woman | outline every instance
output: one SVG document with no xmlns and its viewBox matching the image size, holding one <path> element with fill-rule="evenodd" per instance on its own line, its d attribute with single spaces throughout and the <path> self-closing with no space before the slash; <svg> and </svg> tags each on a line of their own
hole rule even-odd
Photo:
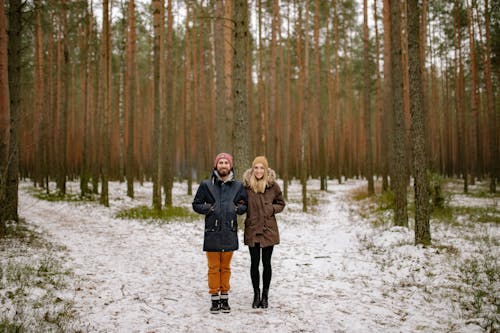
<svg viewBox="0 0 500 333">
<path fill-rule="evenodd" d="M 251 267 L 250 272 L 254 293 L 253 308 L 268 308 L 268 293 L 272 275 L 271 260 L 274 245 L 278 245 L 280 241 L 278 227 L 275 215 L 283 211 L 285 204 L 280 187 L 276 182 L 276 175 L 274 171 L 268 167 L 268 162 L 265 156 L 257 156 L 252 163 L 252 168 L 245 171 L 243 178 L 243 182 L 248 194 L 248 208 L 245 221 L 244 240 L 244 244 L 248 245 L 251 259 Z M 263 265 L 263 284 L 262 295 L 260 295 L 260 277 L 259 268 L 261 256 Z"/>
</svg>

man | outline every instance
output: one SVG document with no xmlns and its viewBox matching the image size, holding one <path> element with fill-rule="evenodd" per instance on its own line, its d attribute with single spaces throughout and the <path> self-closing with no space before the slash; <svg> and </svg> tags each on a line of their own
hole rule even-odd
<svg viewBox="0 0 500 333">
<path fill-rule="evenodd" d="M 209 312 L 216 314 L 220 312 L 229 313 L 228 293 L 230 288 L 230 279 L 231 271 L 230 267 L 233 251 L 238 249 L 237 216 L 246 213 L 248 200 L 246 191 L 241 182 L 234 180 L 233 163 L 233 157 L 227 153 L 220 153 L 215 157 L 214 168 L 211 178 L 202 182 L 199 187 L 193 201 L 192 205 L 195 212 L 205 215 L 205 225 L 203 249 L 206 253 L 208 264 L 208 283 L 212 304 Z"/>
</svg>

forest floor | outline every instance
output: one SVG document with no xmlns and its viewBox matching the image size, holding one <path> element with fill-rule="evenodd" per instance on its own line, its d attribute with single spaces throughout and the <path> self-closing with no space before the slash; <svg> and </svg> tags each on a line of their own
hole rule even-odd
<svg viewBox="0 0 500 333">
<path fill-rule="evenodd" d="M 79 183 L 69 183 L 67 200 L 61 201 L 40 200 L 40 191 L 27 182 L 20 184 L 19 212 L 23 222 L 16 226 L 9 226 L 10 237 L 0 239 L 1 278 L 0 283 L 0 331 L 53 332 L 250 332 L 262 330 L 277 332 L 478 332 L 499 330 L 500 268 L 500 197 L 484 194 L 485 183 L 471 188 L 472 195 L 460 195 L 460 183 L 447 183 L 447 207 L 439 218 L 431 221 L 432 247 L 414 246 L 413 228 L 393 227 L 391 210 L 383 210 L 383 197 L 365 197 L 365 182 L 351 179 L 341 184 L 331 180 L 328 191 L 319 191 L 319 182 L 311 180 L 308 185 L 310 207 L 308 213 L 302 212 L 299 182 L 290 183 L 286 210 L 277 216 L 282 242 L 275 247 L 273 255 L 273 276 L 269 299 L 270 307 L 266 310 L 250 308 L 253 294 L 249 273 L 250 259 L 240 231 L 240 250 L 233 256 L 230 300 L 231 314 L 210 315 L 206 275 L 206 258 L 202 250 L 203 225 L 201 216 L 164 221 L 117 218 L 117 214 L 131 208 L 150 204 L 152 188 L 149 183 L 135 185 L 135 199 L 126 197 L 126 183 L 110 182 L 110 207 L 105 207 L 94 201 L 77 199 Z M 187 195 L 187 184 L 178 182 L 174 187 L 174 205 L 190 209 L 193 195 Z"/>
</svg>

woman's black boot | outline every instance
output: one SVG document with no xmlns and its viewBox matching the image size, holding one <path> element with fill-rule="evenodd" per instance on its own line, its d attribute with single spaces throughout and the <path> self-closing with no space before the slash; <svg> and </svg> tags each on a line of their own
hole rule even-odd
<svg viewBox="0 0 500 333">
<path fill-rule="evenodd" d="M 258 308 L 260 305 L 260 289 L 258 288 L 256 289 L 254 289 L 254 297 L 252 305 L 252 308 Z"/>
<path fill-rule="evenodd" d="M 269 289 L 263 289 L 262 296 L 260 303 L 260 307 L 263 308 L 268 308 L 268 293 Z"/>
</svg>

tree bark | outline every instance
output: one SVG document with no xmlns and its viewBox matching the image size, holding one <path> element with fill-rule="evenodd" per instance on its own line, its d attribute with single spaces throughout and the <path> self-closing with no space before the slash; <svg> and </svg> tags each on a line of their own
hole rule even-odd
<svg viewBox="0 0 500 333">
<path fill-rule="evenodd" d="M 459 0 L 455 0 L 454 7 L 454 36 L 455 58 L 455 102 L 456 120 L 457 142 L 457 165 L 458 171 L 463 179 L 464 183 L 464 193 L 468 193 L 468 154 L 466 148 L 466 124 L 465 119 L 464 96 L 465 91 L 464 84 L 464 68 L 462 58 L 462 31 L 461 12 L 462 8 Z"/>
<path fill-rule="evenodd" d="M 82 197 L 87 195 L 90 191 L 88 184 L 90 177 L 89 159 L 90 125 L 90 114 L 89 116 L 90 106 L 91 84 L 90 80 L 89 59 L 89 53 L 91 53 L 92 33 L 93 33 L 92 24 L 92 14 L 86 6 L 83 31 L 81 38 L 81 47 L 82 51 L 81 56 L 81 85 L 83 93 L 82 99 L 80 104 L 83 114 L 83 128 L 82 149 L 80 175 L 80 192 Z"/>
<path fill-rule="evenodd" d="M 62 103 L 58 120 L 58 156 L 59 166 L 57 170 L 57 187 L 59 194 L 64 196 L 66 193 L 67 161 L 67 148 L 68 126 L 69 101 L 70 69 L 68 41 L 69 37 L 68 31 L 66 2 L 65 0 L 60 3 L 62 32 L 62 63 L 60 63 L 62 72 L 60 79 L 62 81 L 59 85 L 62 89 L 61 103 Z"/>
<path fill-rule="evenodd" d="M 408 226 L 407 199 L 407 180 L 406 139 L 403 87 L 402 50 L 401 43 L 401 21 L 400 0 L 390 0 L 391 34 L 391 69 L 393 97 L 392 104 L 394 126 L 393 145 L 393 161 L 392 186 L 394 193 L 394 223 L 398 226 Z"/>
<path fill-rule="evenodd" d="M 153 17 L 154 39 L 153 59 L 154 95 L 154 104 L 153 133 L 152 144 L 153 142 L 152 175 L 153 188 L 152 201 L 152 205 L 155 210 L 161 210 L 161 194 L 160 171 L 159 164 L 161 160 L 160 155 L 160 134 L 161 118 L 160 101 L 161 91 L 160 68 L 161 33 L 163 28 L 161 24 L 162 20 L 161 16 L 163 3 L 163 0 L 153 0 Z"/>
<path fill-rule="evenodd" d="M 101 172 L 101 188 L 100 203 L 105 206 L 109 206 L 109 186 L 108 182 L 109 176 L 110 150 L 110 126 L 111 104 L 111 40 L 109 12 L 109 0 L 103 0 L 103 20 L 101 54 L 102 73 L 104 74 L 104 78 L 102 114 L 103 139 L 102 146 L 103 150 Z"/>
<path fill-rule="evenodd" d="M 384 37 L 384 62 L 383 66 L 384 78 L 383 97 L 384 95 L 383 110 L 383 121 L 381 141 L 391 144 L 384 144 L 381 151 L 382 157 L 382 190 L 386 191 L 392 186 L 388 181 L 393 179 L 393 145 L 393 128 L 394 123 L 393 118 L 392 103 L 393 97 L 392 86 L 391 33 L 391 21 L 390 4 L 391 0 L 383 0 L 383 15 Z"/>
<path fill-rule="evenodd" d="M 175 141 L 175 112 L 173 100 L 174 98 L 174 64 L 173 27 L 172 0 L 168 0 L 167 11 L 167 24 L 166 53 L 167 61 L 165 70 L 166 76 L 165 78 L 166 82 L 165 104 L 166 108 L 166 127 L 165 131 L 166 135 L 165 145 L 165 160 L 164 179 L 165 201 L 165 206 L 172 207 L 172 192 L 174 177 L 174 164 L 176 149 L 177 145 Z"/>
<path fill-rule="evenodd" d="M 136 95 L 136 80 L 135 76 L 136 70 L 136 49 L 135 16 L 135 0 L 130 0 L 129 4 L 128 13 L 127 56 L 127 63 L 126 68 L 127 72 L 126 77 L 127 114 L 127 145 L 126 158 L 127 162 L 125 170 L 126 170 L 127 188 L 127 196 L 134 199 L 134 176 L 136 169 L 134 154 L 135 146 L 135 131 Z"/>
<path fill-rule="evenodd" d="M 408 20 L 409 67 L 410 91 L 411 135 L 413 150 L 413 164 L 414 180 L 415 202 L 415 244 L 430 245 L 431 241 L 429 219 L 430 218 L 428 172 L 428 165 L 426 147 L 426 138 L 423 91 L 422 86 L 421 54 L 420 51 L 420 15 L 421 9 L 418 4 L 418 0 L 408 0 L 408 6 L 407 10 Z"/>
<path fill-rule="evenodd" d="M 8 32 L 8 72 L 10 105 L 10 127 L 9 146 L 5 195 L 3 202 L 0 203 L 0 207 L 2 208 L 4 221 L 12 220 L 17 222 L 19 220 L 18 211 L 18 191 L 19 181 L 18 177 L 19 171 L 19 129 L 21 113 L 21 77 L 22 73 L 21 68 L 23 52 L 21 48 L 22 30 L 22 18 L 23 4 L 21 0 L 10 0 L 8 18 L 9 25 Z"/>
<path fill-rule="evenodd" d="M 234 117 L 234 137 L 235 173 L 237 178 L 241 179 L 244 171 L 251 162 L 250 158 L 251 150 L 250 134 L 248 130 L 249 116 L 248 118 L 247 84 L 246 80 L 247 66 L 247 40 L 249 32 L 248 27 L 248 5 L 247 0 L 235 0 L 233 4 L 234 36 L 234 58 L 233 81 L 234 88 L 233 95 L 235 116 Z"/>
<path fill-rule="evenodd" d="M 497 179 L 500 175 L 500 166 L 498 146 L 498 120 L 496 115 L 494 99 L 494 94 L 492 80 L 491 51 L 490 15 L 491 13 L 489 6 L 489 0 L 485 0 L 485 25 L 486 29 L 485 34 L 486 41 L 485 46 L 485 62 L 484 73 L 486 89 L 487 106 L 488 120 L 489 124 L 488 128 L 489 138 L 489 145 L 490 160 L 488 168 L 488 172 L 490 177 L 490 193 L 496 193 L 496 189 Z"/>
<path fill-rule="evenodd" d="M 7 56 L 8 52 L 8 45 L 6 23 L 7 22 L 4 10 L 4 0 L 0 0 L 0 237 L 6 233 L 6 225 L 7 217 L 5 213 L 7 212 L 6 206 L 8 203 L 6 202 L 7 184 L 7 173 L 9 162 L 10 113 L 8 70 L 8 60 Z"/>
<path fill-rule="evenodd" d="M 478 105 L 479 103 L 477 71 L 476 57 L 475 36 L 472 5 L 467 8 L 468 20 L 469 39 L 470 53 L 470 80 L 471 84 L 470 101 L 471 111 L 470 120 L 470 142 L 469 146 L 470 158 L 469 170 L 471 175 L 471 184 L 475 184 L 474 183 L 478 173 L 477 167 L 478 165 L 478 124 L 479 116 Z"/>
<path fill-rule="evenodd" d="M 216 152 L 228 151 L 232 148 L 230 144 L 231 141 L 226 106 L 226 88 L 224 71 L 225 67 L 224 25 L 226 22 L 224 19 L 224 1 L 219 0 L 215 2 L 215 18 L 214 22 L 215 28 L 214 34 L 215 82 L 216 126 L 217 130 L 215 131 L 216 141 Z"/>
<path fill-rule="evenodd" d="M 381 138 L 382 134 L 383 118 L 383 108 L 382 83 L 380 67 L 380 37 L 378 23 L 378 15 L 379 16 L 377 4 L 377 0 L 373 0 L 373 15 L 375 39 L 375 87 L 376 91 L 375 93 L 376 103 L 375 101 L 376 108 L 374 120 L 374 133 L 373 137 L 375 141 L 374 144 L 374 152 L 375 150 L 374 162 L 375 168 L 374 173 L 384 177 L 384 174 L 381 168 L 382 160 L 381 156 L 382 144 Z"/>
<path fill-rule="evenodd" d="M 191 148 L 193 145 L 191 131 L 192 133 L 192 128 L 197 126 L 190 126 L 193 122 L 192 115 L 192 101 L 196 101 L 196 99 L 192 98 L 191 93 L 193 85 L 192 78 L 194 75 L 191 65 L 191 55 L 193 51 L 193 41 L 190 28 L 191 18 L 190 0 L 186 0 L 185 44 L 184 68 L 184 100 L 185 98 L 183 117 L 184 115 L 184 124 L 185 128 L 184 133 L 184 145 L 187 174 L 188 190 L 188 195 L 192 195 L 193 171 L 192 152 Z"/>
<path fill-rule="evenodd" d="M 369 45 L 368 18 L 368 4 L 367 0 L 364 0 L 363 10 L 364 16 L 363 32 L 364 40 L 364 80 L 363 101 L 364 115 L 365 119 L 364 123 L 365 137 L 365 173 L 368 183 L 368 195 L 374 195 L 373 164 L 372 141 L 372 121 L 370 99 L 371 84 L 370 75 Z"/>
<path fill-rule="evenodd" d="M 42 17 L 42 4 L 41 0 L 35 0 L 35 29 L 34 80 L 34 104 L 33 113 L 34 111 L 33 126 L 34 151 L 33 162 L 33 178 L 34 184 L 43 183 L 43 178 L 41 173 L 43 161 L 43 147 L 45 143 L 42 135 L 44 128 L 42 125 L 43 113 L 45 112 L 44 107 L 45 90 L 44 83 L 44 75 L 43 40 Z"/>
<path fill-rule="evenodd" d="M 272 24 L 270 52 L 271 53 L 269 61 L 270 72 L 269 87 L 269 123 L 268 130 L 269 148 L 267 153 L 269 162 L 276 167 L 278 166 L 277 158 L 279 156 L 279 147 L 278 138 L 280 131 L 280 125 L 279 127 L 280 120 L 277 116 L 278 108 L 278 96 L 277 67 L 277 38 L 280 32 L 279 15 L 279 0 L 274 0 L 272 3 L 273 12 L 272 13 Z"/>
<path fill-rule="evenodd" d="M 299 119 L 301 124 L 300 129 L 300 142 L 299 146 L 300 152 L 300 171 L 299 171 L 302 190 L 302 211 L 306 213 L 308 209 L 307 196 L 307 183 L 308 167 L 306 151 L 307 147 L 308 119 L 307 110 L 308 112 L 309 96 L 308 92 L 309 86 L 309 71 L 308 73 L 309 55 L 308 22 L 308 0 L 307 0 L 304 7 L 305 13 L 305 22 L 302 22 L 302 8 L 299 7 L 298 27 L 301 31 L 300 36 L 297 41 L 297 50 L 299 66 L 299 91 L 303 91 L 302 95 L 299 92 Z M 304 46 L 302 50 L 301 39 L 304 38 Z"/>
</svg>

